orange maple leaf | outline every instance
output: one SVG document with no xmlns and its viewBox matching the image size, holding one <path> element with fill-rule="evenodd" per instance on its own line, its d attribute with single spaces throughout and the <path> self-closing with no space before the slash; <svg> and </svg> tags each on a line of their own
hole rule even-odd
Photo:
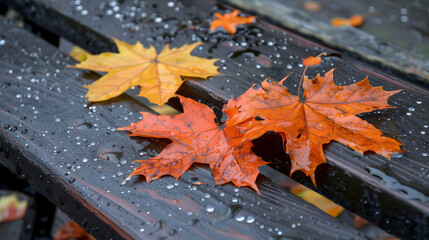
<svg viewBox="0 0 429 240">
<path fill-rule="evenodd" d="M 205 78 L 219 74 L 217 67 L 213 65 L 218 59 L 206 59 L 189 55 L 193 49 L 203 42 L 198 42 L 191 45 L 183 45 L 182 47 L 170 49 L 168 43 L 158 55 L 153 45 L 146 49 L 139 41 L 135 45 L 131 45 L 113 38 L 120 53 L 112 53 L 108 52 L 97 55 L 88 55 L 86 60 L 81 63 L 74 66 L 76 68 L 87 69 L 95 71 L 108 72 L 107 74 L 92 84 L 85 86 L 89 90 L 86 96 L 89 101 L 103 101 L 117 96 L 129 89 L 135 86 L 140 86 L 140 91 L 139 96 L 145 97 L 151 102 L 161 106 L 174 96 L 176 92 L 183 82 L 181 76 Z"/>
<path fill-rule="evenodd" d="M 326 162 L 323 152 L 322 145 L 334 140 L 340 142 L 361 153 L 368 151 L 373 151 L 387 158 L 394 152 L 401 152 L 400 147 L 401 143 L 394 139 L 382 136 L 383 133 L 372 125 L 354 115 L 379 109 L 391 108 L 387 102 L 388 97 L 402 90 L 390 91 L 385 91 L 380 87 L 372 87 L 367 78 L 360 82 L 347 86 L 337 86 L 333 80 L 333 69 L 323 77 L 319 75 L 310 80 L 303 76 L 303 86 L 304 92 L 302 97 L 291 95 L 286 87 L 282 86 L 285 77 L 280 83 L 264 81 L 259 89 L 250 88 L 247 92 L 235 99 L 231 99 L 225 107 L 225 111 L 235 110 L 235 114 L 230 114 L 227 125 L 234 126 L 244 134 L 241 138 L 242 142 L 250 141 L 259 137 L 268 131 L 275 131 L 281 135 L 285 144 L 285 148 L 291 158 L 292 166 L 291 173 L 297 170 L 301 170 L 315 182 L 314 171 L 319 164 Z M 263 121 L 255 121 L 256 116 Z"/>
<path fill-rule="evenodd" d="M 358 27 L 362 25 L 364 21 L 363 15 L 357 14 L 348 19 L 344 18 L 333 18 L 331 21 L 331 25 L 338 27 L 343 26 L 349 26 Z"/>
<path fill-rule="evenodd" d="M 311 66 L 316 65 L 321 63 L 321 58 L 319 57 L 316 58 L 312 56 L 310 56 L 306 58 L 303 61 L 303 65 L 307 66 Z"/>
<path fill-rule="evenodd" d="M 130 136 L 136 136 L 160 138 L 167 138 L 173 141 L 160 154 L 153 158 L 145 160 L 136 160 L 141 164 L 129 175 L 145 175 L 147 183 L 164 175 L 171 175 L 177 179 L 194 163 L 198 163 L 209 164 L 213 172 L 216 184 L 223 184 L 228 182 L 232 182 L 237 186 L 249 186 L 259 192 L 255 182 L 256 178 L 259 173 L 257 168 L 267 163 L 251 152 L 252 142 L 242 143 L 236 140 L 242 135 L 234 128 L 226 128 L 222 130 L 219 125 L 215 122 L 216 116 L 210 107 L 185 97 L 178 96 L 183 106 L 184 113 L 176 115 L 166 115 L 160 116 L 142 112 L 142 120 L 136 123 L 131 123 L 129 127 L 120 128 L 117 130 L 125 130 L 129 131 Z"/>
<path fill-rule="evenodd" d="M 223 15 L 219 13 L 215 12 L 215 17 L 218 18 L 211 21 L 210 30 L 212 32 L 219 27 L 222 27 L 233 36 L 236 32 L 236 29 L 238 25 L 249 24 L 254 22 L 256 18 L 255 16 L 241 17 L 237 15 L 241 12 L 238 10 L 234 10 L 233 12 Z"/>
</svg>

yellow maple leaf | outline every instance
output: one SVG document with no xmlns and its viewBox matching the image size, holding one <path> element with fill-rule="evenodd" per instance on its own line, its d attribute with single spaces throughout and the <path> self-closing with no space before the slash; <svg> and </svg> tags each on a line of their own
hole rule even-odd
<svg viewBox="0 0 429 240">
<path fill-rule="evenodd" d="M 145 97 L 151 102 L 161 106 L 171 98 L 175 96 L 175 93 L 183 82 L 181 76 L 204 78 L 220 74 L 214 64 L 218 59 L 207 59 L 189 55 L 193 49 L 203 42 L 199 42 L 189 45 L 184 45 L 179 48 L 174 48 L 170 49 L 168 43 L 158 55 L 153 45 L 146 49 L 139 41 L 135 45 L 131 45 L 113 38 L 120 53 L 105 52 L 98 55 L 89 55 L 87 59 L 81 63 L 72 67 L 78 68 L 104 72 L 109 72 L 91 85 L 84 86 L 89 90 L 86 96 L 88 100 L 93 102 L 106 100 L 117 96 L 129 89 L 135 86 L 140 86 L 141 90 L 139 96 Z"/>
</svg>

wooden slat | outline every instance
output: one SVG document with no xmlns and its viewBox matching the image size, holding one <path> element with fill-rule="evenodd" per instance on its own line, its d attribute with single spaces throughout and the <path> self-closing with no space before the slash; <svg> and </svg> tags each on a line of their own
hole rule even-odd
<svg viewBox="0 0 429 240">
<path fill-rule="evenodd" d="M 391 136 L 403 142 L 408 151 L 389 160 L 374 154 L 363 156 L 340 144 L 332 143 L 325 148 L 328 165 L 319 168 L 317 176 L 318 186 L 317 190 L 329 198 L 402 238 L 418 238 L 429 235 L 429 209 L 428 205 L 429 185 L 428 147 L 429 143 L 428 124 L 428 109 L 429 105 L 428 90 L 407 80 L 384 72 L 376 66 L 364 63 L 346 56 L 326 58 L 321 65 L 312 68 L 306 73 L 310 77 L 336 67 L 335 78 L 338 84 L 348 84 L 361 80 L 368 74 L 371 84 L 377 86 L 382 85 L 386 90 L 403 89 L 401 93 L 391 98 L 390 103 L 397 109 L 389 109 L 366 114 L 360 116 Z M 218 110 L 229 98 L 239 96 L 254 83 L 258 83 L 267 77 L 279 80 L 291 71 L 290 80 L 284 84 L 295 93 L 303 68 L 300 64 L 303 58 L 325 51 L 329 53 L 334 50 L 302 38 L 259 19 L 257 24 L 240 31 L 234 36 L 220 33 L 208 34 L 208 24 L 196 29 L 180 30 L 171 42 L 175 46 L 200 40 L 207 42 L 201 49 L 193 52 L 199 56 L 207 56 L 223 59 L 219 63 L 222 75 L 202 81 L 187 81 L 178 92 L 213 105 Z M 104 5 L 98 1 L 84 2 L 77 6 L 74 1 L 67 4 L 45 0 L 30 1 L 8 1 L 30 19 L 93 52 L 115 50 L 109 37 L 114 37 L 133 43 L 138 40 L 147 45 L 152 44 L 159 49 L 170 40 L 168 32 L 174 32 L 178 26 L 191 20 L 194 25 L 212 18 L 213 11 L 226 11 L 223 7 L 210 0 L 181 3 L 175 2 L 173 7 L 167 7 L 168 2 L 146 1 L 142 7 L 132 1 L 124 1 L 115 6 Z M 278 161 L 282 156 L 271 156 L 275 168 L 288 175 L 290 168 L 287 157 L 282 161 Z M 311 187 L 312 185 L 308 179 L 297 173 L 291 177 Z M 239 55 L 240 50 L 248 53 Z"/>
<path fill-rule="evenodd" d="M 349 239 L 363 239 L 357 231 L 345 225 L 263 177 L 258 181 L 262 195 L 257 194 L 248 188 L 237 188 L 230 184 L 215 186 L 211 172 L 206 167 L 196 167 L 186 173 L 177 181 L 170 177 L 165 177 L 148 184 L 142 179 L 136 178 L 120 187 L 121 180 L 131 172 L 130 161 L 141 158 L 137 155 L 151 156 L 159 152 L 166 142 L 140 138 L 130 138 L 126 133 L 113 131 L 118 127 L 127 125 L 132 121 L 138 120 L 138 111 L 151 111 L 126 94 L 107 102 L 90 104 L 84 99 L 85 89 L 80 86 L 93 81 L 94 75 L 65 67 L 76 62 L 45 42 L 26 32 L 2 21 L 0 25 L 4 38 L 0 47 L 0 163 L 6 166 L 31 184 L 98 239 L 261 239 L 276 238 L 299 239 L 332 239 L 339 236 Z M 195 181 L 208 183 L 194 186 Z"/>
<path fill-rule="evenodd" d="M 340 28 L 331 26 L 328 22 L 318 19 L 314 13 L 304 11 L 290 6 L 291 1 L 273 0 L 224 0 L 224 1 L 259 15 L 265 16 L 287 28 L 317 39 L 330 46 L 346 50 L 356 54 L 362 58 L 396 70 L 397 72 L 409 74 L 427 84 L 429 83 L 429 62 L 426 56 L 418 53 L 414 53 L 395 44 L 390 41 L 383 40 L 360 29 L 354 28 Z M 382 8 L 377 7 L 377 11 L 382 12 L 386 17 L 393 13 Z M 367 3 L 359 1 L 362 6 L 373 6 L 375 3 Z M 388 2 L 379 1 L 379 5 L 388 4 Z M 411 25 L 407 27 L 411 29 L 419 27 Z M 380 32 L 384 32 L 382 28 L 387 26 L 380 26 Z M 403 34 L 412 34 L 411 30 L 410 32 L 403 32 Z M 330 15 L 331 18 L 338 17 Z M 399 12 L 399 8 L 394 10 Z M 412 16 L 412 12 L 408 13 Z"/>
</svg>

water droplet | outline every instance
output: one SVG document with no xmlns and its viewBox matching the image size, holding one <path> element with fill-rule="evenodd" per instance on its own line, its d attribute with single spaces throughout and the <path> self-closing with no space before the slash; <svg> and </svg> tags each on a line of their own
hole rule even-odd
<svg viewBox="0 0 429 240">
<path fill-rule="evenodd" d="M 169 190 L 174 188 L 174 185 L 173 184 L 169 184 L 165 187 L 168 189 L 169 189 Z"/>
<path fill-rule="evenodd" d="M 87 158 L 83 158 L 82 161 L 83 163 L 84 161 L 84 163 L 88 161 L 88 159 Z"/>
<path fill-rule="evenodd" d="M 413 114 L 411 112 L 407 112 L 406 114 L 407 116 L 411 116 Z"/>
<path fill-rule="evenodd" d="M 419 100 L 415 102 L 418 104 L 422 104 L 422 102 L 423 101 Z"/>
<path fill-rule="evenodd" d="M 424 131 L 419 132 L 423 135 L 427 133 Z"/>
<path fill-rule="evenodd" d="M 138 231 L 143 232 L 146 230 L 143 228 L 142 228 Z"/>
<path fill-rule="evenodd" d="M 247 223 L 253 223 L 255 220 L 256 219 L 252 216 L 248 216 L 246 220 Z"/>
<path fill-rule="evenodd" d="M 117 174 L 117 176 L 122 176 L 123 174 L 122 170 L 121 172 L 120 170 Z"/>
<path fill-rule="evenodd" d="M 292 228 L 296 228 L 296 224 L 292 224 L 291 226 Z"/>
<path fill-rule="evenodd" d="M 239 214 L 235 217 L 236 222 L 237 221 L 240 222 L 244 220 L 245 218 L 243 215 Z"/>
<path fill-rule="evenodd" d="M 400 17 L 401 22 L 405 22 L 403 23 L 408 22 L 408 16 L 403 15 L 403 16 Z"/>
<path fill-rule="evenodd" d="M 415 108 L 411 107 L 409 107 L 408 110 L 412 112 L 413 111 L 415 111 Z"/>
<path fill-rule="evenodd" d="M 213 206 L 209 205 L 208 204 L 205 208 L 205 211 L 210 213 L 214 211 L 215 208 Z"/>
</svg>

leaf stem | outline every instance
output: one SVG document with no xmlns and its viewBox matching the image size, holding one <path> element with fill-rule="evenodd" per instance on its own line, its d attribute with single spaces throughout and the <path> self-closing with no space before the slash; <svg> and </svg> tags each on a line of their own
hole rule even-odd
<svg viewBox="0 0 429 240">
<path fill-rule="evenodd" d="M 310 66 L 312 62 L 316 60 L 318 58 L 323 56 L 324 57 L 328 56 L 326 52 L 323 52 L 321 53 L 311 60 L 306 66 L 302 74 L 299 85 L 298 89 L 298 93 L 297 95 L 301 101 L 302 100 L 304 99 L 301 96 L 300 92 L 302 85 L 302 84 L 304 80 L 305 73 L 308 67 L 309 66 Z"/>
</svg>

